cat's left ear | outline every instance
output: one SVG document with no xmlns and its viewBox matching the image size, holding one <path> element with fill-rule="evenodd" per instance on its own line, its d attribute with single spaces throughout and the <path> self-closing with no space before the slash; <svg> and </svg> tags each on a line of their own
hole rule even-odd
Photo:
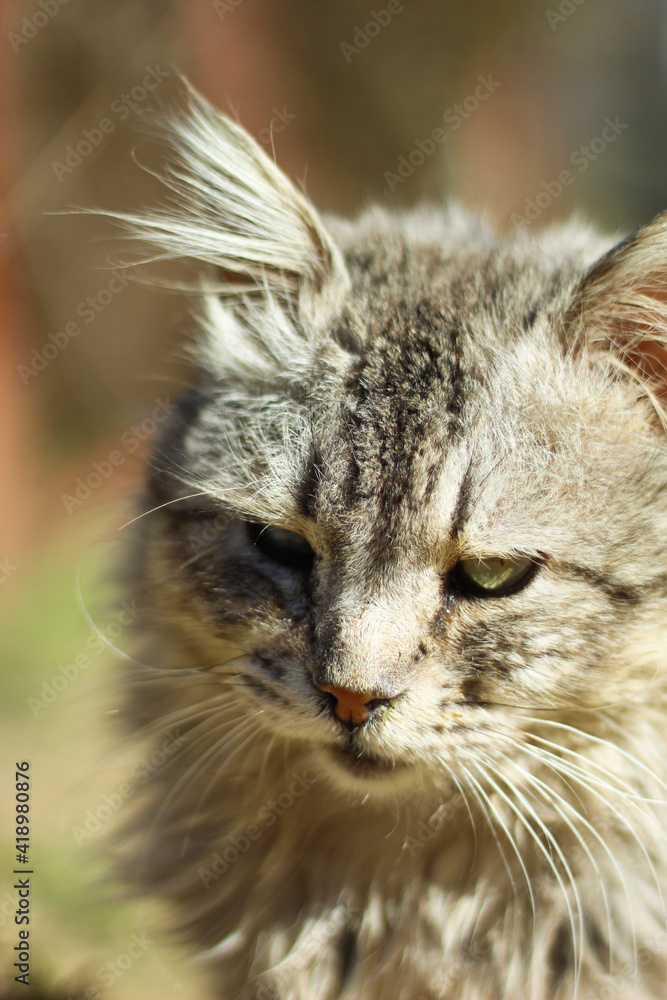
<svg viewBox="0 0 667 1000">
<path fill-rule="evenodd" d="M 615 364 L 641 383 L 647 394 L 652 400 L 663 423 L 667 426 L 667 211 L 618 244 L 592 267 L 581 283 L 568 312 L 567 323 L 573 325 L 590 350 L 604 350 Z"/>
</svg>

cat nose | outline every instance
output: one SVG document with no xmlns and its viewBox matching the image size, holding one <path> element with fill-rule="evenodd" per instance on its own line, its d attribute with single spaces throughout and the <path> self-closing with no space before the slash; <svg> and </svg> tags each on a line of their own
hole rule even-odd
<svg viewBox="0 0 667 1000">
<path fill-rule="evenodd" d="M 391 704 L 392 699 L 376 697 L 373 693 L 356 691 L 343 687 L 325 684 L 317 686 L 320 691 L 331 696 L 334 700 L 333 709 L 336 716 L 341 721 L 355 727 L 365 725 L 374 710 L 380 707 L 385 707 Z"/>
</svg>

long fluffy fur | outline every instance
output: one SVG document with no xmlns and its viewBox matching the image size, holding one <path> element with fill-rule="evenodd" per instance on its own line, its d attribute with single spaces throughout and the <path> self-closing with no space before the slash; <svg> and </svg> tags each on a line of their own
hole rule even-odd
<svg viewBox="0 0 667 1000">
<path fill-rule="evenodd" d="M 167 257 L 184 256 L 224 271 L 218 295 L 207 292 L 194 310 L 202 336 L 198 379 L 155 451 L 142 520 L 136 586 L 152 614 L 128 712 L 135 727 L 157 732 L 179 725 L 184 748 L 145 791 L 135 825 L 142 845 L 127 861 L 132 882 L 178 903 L 188 937 L 211 968 L 216 996 L 300 1000 L 479 1000 L 659 999 L 667 987 L 665 904 L 667 762 L 667 441 L 646 396 L 662 414 L 660 370 L 641 359 L 667 342 L 667 316 L 661 295 L 667 252 L 664 216 L 618 248 L 579 225 L 503 240 L 459 210 L 391 216 L 374 209 L 353 223 L 321 220 L 242 130 L 193 99 L 191 111 L 172 126 L 174 161 L 164 173 L 175 204 L 132 224 Z M 467 600 L 451 594 L 452 570 L 461 559 L 523 555 L 541 566 L 531 583 L 508 598 Z M 398 694 L 396 704 L 353 737 L 356 756 L 385 765 L 371 774 L 357 773 L 345 756 L 351 740 L 313 684 L 324 680 L 364 691 Z M 281 526 L 306 537 L 316 554 L 310 581 L 271 561 L 246 522 Z"/>
</svg>

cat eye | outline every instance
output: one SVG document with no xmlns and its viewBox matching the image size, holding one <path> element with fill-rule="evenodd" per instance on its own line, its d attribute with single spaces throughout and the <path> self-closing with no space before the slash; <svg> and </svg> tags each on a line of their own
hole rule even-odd
<svg viewBox="0 0 667 1000">
<path fill-rule="evenodd" d="M 483 559 L 466 559 L 458 563 L 453 572 L 453 580 L 458 589 L 465 593 L 470 593 L 480 596 L 500 596 L 510 593 L 528 583 L 537 567 L 534 561 L 526 557 L 505 558 L 491 557 Z"/>
<path fill-rule="evenodd" d="M 281 565 L 300 570 L 309 570 L 312 565 L 314 553 L 310 545 L 302 535 L 276 526 L 253 523 L 248 523 L 248 529 L 254 545 L 265 555 Z"/>
</svg>

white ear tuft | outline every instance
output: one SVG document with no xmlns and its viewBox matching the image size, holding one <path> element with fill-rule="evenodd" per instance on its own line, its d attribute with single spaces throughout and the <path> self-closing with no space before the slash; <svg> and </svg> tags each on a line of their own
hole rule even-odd
<svg viewBox="0 0 667 1000">
<path fill-rule="evenodd" d="M 157 251 L 157 260 L 187 259 L 214 266 L 213 286 L 219 294 L 237 294 L 254 288 L 279 294 L 334 297 L 350 283 L 342 257 L 312 206 L 245 130 L 215 109 L 203 98 L 188 88 L 184 105 L 169 117 L 153 118 L 153 124 L 170 151 L 158 178 L 173 192 L 168 203 L 149 213 L 134 215 L 114 214 L 133 236 Z"/>
</svg>

